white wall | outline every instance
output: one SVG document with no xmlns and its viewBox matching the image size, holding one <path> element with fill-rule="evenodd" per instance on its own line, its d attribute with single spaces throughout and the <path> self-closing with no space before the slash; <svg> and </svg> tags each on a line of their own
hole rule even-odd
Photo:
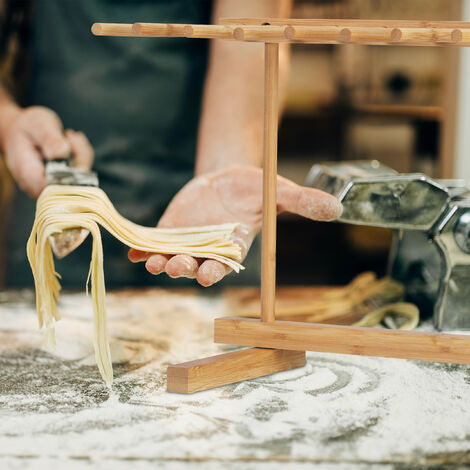
<svg viewBox="0 0 470 470">
<path fill-rule="evenodd" d="M 456 128 L 456 140 L 455 153 L 456 161 L 454 173 L 454 177 L 464 179 L 470 183 L 470 47 L 462 47 L 460 52 L 461 56 L 457 111 Z M 470 21 L 470 0 L 463 0 L 463 20 Z"/>
</svg>

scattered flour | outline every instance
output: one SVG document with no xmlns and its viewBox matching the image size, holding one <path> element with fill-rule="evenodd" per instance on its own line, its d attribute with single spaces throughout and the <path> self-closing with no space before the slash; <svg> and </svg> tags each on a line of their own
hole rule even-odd
<svg viewBox="0 0 470 470">
<path fill-rule="evenodd" d="M 115 383 L 111 392 L 104 386 L 90 359 L 92 327 L 89 300 L 82 295 L 66 295 L 61 306 L 63 320 L 57 324 L 57 350 L 53 354 L 42 348 L 42 333 L 37 330 L 34 307 L 29 300 L 22 303 L 0 302 L 2 325 L 0 336 L 0 459 L 28 455 L 37 460 L 60 462 L 72 457 L 86 456 L 89 462 L 105 462 L 117 470 L 122 459 L 136 459 L 134 468 L 160 460 L 173 463 L 185 458 L 208 460 L 228 468 L 239 458 L 256 462 L 245 468 L 264 469 L 263 459 L 296 461 L 296 468 L 303 468 L 304 462 L 321 462 L 326 470 L 359 469 L 364 463 L 385 462 L 415 463 L 470 452 L 470 368 L 466 366 L 314 353 L 308 353 L 308 365 L 303 368 L 187 396 L 166 393 L 164 372 L 167 365 L 216 353 L 221 350 L 211 340 L 213 318 L 226 312 L 221 298 L 185 295 L 155 289 L 137 294 L 112 293 L 108 296 L 109 326 L 113 352 L 121 364 L 115 365 Z"/>
</svg>

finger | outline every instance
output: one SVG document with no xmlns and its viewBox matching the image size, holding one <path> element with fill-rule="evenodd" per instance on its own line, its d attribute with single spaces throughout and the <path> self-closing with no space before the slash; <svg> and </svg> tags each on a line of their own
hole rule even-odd
<svg viewBox="0 0 470 470">
<path fill-rule="evenodd" d="M 198 270 L 197 275 L 197 280 L 200 285 L 207 287 L 212 285 L 219 281 L 227 274 L 232 271 L 229 267 L 218 261 L 214 260 L 205 260 L 201 265 Z"/>
<path fill-rule="evenodd" d="M 45 108 L 31 108 L 25 117 L 22 126 L 23 130 L 30 136 L 34 143 L 40 150 L 46 159 L 52 159 L 65 158 L 71 153 L 71 146 L 68 139 L 64 136 L 62 123 L 56 113 L 49 109 Z"/>
<path fill-rule="evenodd" d="M 304 217 L 315 220 L 324 221 L 329 221 L 334 220 L 341 216 L 343 209 L 341 202 L 333 196 L 320 190 L 310 188 L 300 187 L 300 194 L 295 208 L 293 212 Z"/>
<path fill-rule="evenodd" d="M 93 163 L 94 155 L 94 150 L 85 134 L 83 132 L 79 132 L 69 129 L 65 131 L 65 135 L 69 142 L 71 147 L 71 151 L 74 157 L 74 167 L 82 169 L 87 170 L 91 169 Z"/>
<path fill-rule="evenodd" d="M 166 273 L 172 278 L 185 277 L 193 279 L 196 278 L 197 272 L 199 267 L 199 263 L 194 257 L 187 255 L 176 255 L 171 258 L 166 264 L 165 269 Z"/>
<path fill-rule="evenodd" d="M 28 138 L 24 135 L 18 134 L 7 150 L 6 155 L 6 161 L 9 168 L 19 187 L 32 198 L 37 198 L 46 185 L 45 170 L 41 155 Z"/>
<path fill-rule="evenodd" d="M 170 257 L 169 255 L 157 254 L 152 254 L 148 259 L 145 266 L 148 272 L 155 275 L 159 274 L 165 271 L 165 267 Z"/>
<path fill-rule="evenodd" d="M 151 256 L 151 253 L 147 252 L 145 252 L 131 248 L 128 253 L 128 258 L 131 262 L 135 263 L 145 261 Z"/>
<path fill-rule="evenodd" d="M 329 194 L 317 189 L 300 186 L 284 178 L 278 177 L 278 206 L 281 212 L 285 211 L 300 215 L 313 220 L 326 221 L 336 220 L 341 214 L 343 209 L 342 205 L 338 199 Z"/>
</svg>

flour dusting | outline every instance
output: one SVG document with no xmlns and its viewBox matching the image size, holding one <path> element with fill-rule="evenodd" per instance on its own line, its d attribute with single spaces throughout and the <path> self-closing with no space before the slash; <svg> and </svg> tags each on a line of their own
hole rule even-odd
<svg viewBox="0 0 470 470">
<path fill-rule="evenodd" d="M 42 332 L 38 331 L 32 296 L 28 293 L 1 297 L 0 368 L 0 461 L 26 455 L 33 461 L 49 462 L 51 466 L 77 456 L 87 456 L 87 462 L 100 462 L 100 468 L 118 469 L 131 458 L 137 469 L 153 463 L 195 459 L 206 462 L 204 470 L 220 463 L 229 470 L 240 458 L 253 463 L 248 469 L 281 468 L 281 460 L 293 461 L 301 469 L 306 462 L 320 462 L 325 469 L 355 468 L 383 461 L 399 464 L 466 460 L 470 450 L 470 368 L 466 366 L 328 354 L 308 353 L 307 367 L 187 396 L 166 393 L 166 365 L 215 354 L 223 349 L 211 340 L 213 318 L 227 313 L 225 303 L 218 297 L 153 289 L 111 293 L 108 297 L 109 329 L 116 380 L 111 391 L 104 385 L 93 363 L 91 305 L 84 295 L 64 295 L 60 308 L 63 318 L 57 325 L 57 351 L 49 351 L 43 347 Z M 264 460 L 280 465 L 264 467 Z"/>
</svg>

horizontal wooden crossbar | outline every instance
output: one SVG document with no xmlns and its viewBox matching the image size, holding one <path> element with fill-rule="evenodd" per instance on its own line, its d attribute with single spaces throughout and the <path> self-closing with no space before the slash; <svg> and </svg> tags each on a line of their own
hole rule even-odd
<svg viewBox="0 0 470 470">
<path fill-rule="evenodd" d="M 250 348 L 170 366 L 168 367 L 167 382 L 167 391 L 177 393 L 191 393 L 259 377 L 304 366 L 306 359 L 304 351 L 292 351 L 256 348 Z"/>
<path fill-rule="evenodd" d="M 225 25 L 271 25 L 275 26 L 284 25 L 311 26 L 331 26 L 354 27 L 371 27 L 406 28 L 470 28 L 470 22 L 464 21 L 439 21 L 417 20 L 397 20 L 389 19 L 385 20 L 373 19 L 339 19 L 309 18 L 272 18 L 241 17 L 237 18 L 220 18 L 219 23 Z"/>
<path fill-rule="evenodd" d="M 470 337 L 460 335 L 366 328 L 284 321 L 264 322 L 254 319 L 228 317 L 215 320 L 214 338 L 216 343 L 234 344 L 270 348 L 276 348 L 290 350 L 305 350 L 345 354 L 386 357 L 451 363 L 470 364 Z"/>
<path fill-rule="evenodd" d="M 470 46 L 470 22 L 448 22 L 360 20 L 311 20 L 247 18 L 243 19 L 225 19 L 223 24 L 212 25 L 149 23 L 120 24 L 108 23 L 95 23 L 92 28 L 93 34 L 100 36 L 165 37 L 175 37 L 217 39 L 254 42 L 280 42 L 326 44 L 353 44 L 433 46 L 449 45 L 458 46 Z"/>
</svg>

